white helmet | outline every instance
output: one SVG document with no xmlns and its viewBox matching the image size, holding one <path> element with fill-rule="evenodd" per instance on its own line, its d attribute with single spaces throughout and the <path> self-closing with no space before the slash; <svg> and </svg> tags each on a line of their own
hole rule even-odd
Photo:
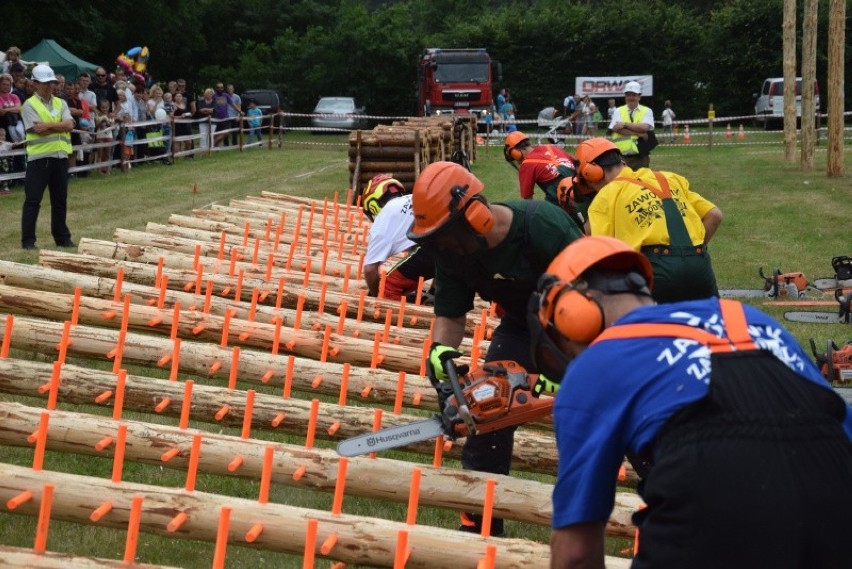
<svg viewBox="0 0 852 569">
<path fill-rule="evenodd" d="M 51 67 L 45 64 L 37 64 L 32 71 L 32 80 L 39 83 L 56 82 L 57 80 Z"/>
<path fill-rule="evenodd" d="M 624 93 L 635 93 L 641 95 L 641 84 L 636 81 L 628 81 L 624 87 Z"/>
</svg>

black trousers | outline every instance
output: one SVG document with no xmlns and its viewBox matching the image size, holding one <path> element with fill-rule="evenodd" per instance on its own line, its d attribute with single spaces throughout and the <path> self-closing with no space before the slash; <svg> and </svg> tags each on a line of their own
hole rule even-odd
<svg viewBox="0 0 852 569">
<path fill-rule="evenodd" d="M 22 245 L 34 245 L 36 241 L 36 227 L 45 188 L 49 188 L 51 207 L 51 233 L 57 245 L 65 243 L 71 240 L 71 233 L 66 224 L 68 184 L 68 160 L 64 158 L 41 158 L 28 161 L 25 180 L 25 199 L 22 212 L 21 233 Z"/>
</svg>

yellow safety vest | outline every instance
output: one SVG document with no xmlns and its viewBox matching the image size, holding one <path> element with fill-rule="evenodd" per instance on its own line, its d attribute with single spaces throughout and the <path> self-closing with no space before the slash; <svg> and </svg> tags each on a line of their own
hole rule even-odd
<svg viewBox="0 0 852 569">
<path fill-rule="evenodd" d="M 27 150 L 27 158 L 32 159 L 60 152 L 70 154 L 73 150 L 69 132 L 53 133 L 42 135 L 37 134 L 28 130 L 26 134 Z M 43 122 L 48 123 L 57 123 L 62 122 L 63 101 L 59 97 L 51 96 L 51 104 L 53 112 L 48 111 L 44 104 L 38 96 L 34 95 L 27 100 Z"/>
<path fill-rule="evenodd" d="M 639 135 L 623 135 L 613 132 L 612 139 L 617 148 L 621 151 L 623 155 L 634 155 L 639 153 L 637 142 Z M 618 108 L 616 112 L 619 114 L 619 122 L 626 123 L 641 123 L 643 120 L 648 108 L 639 104 L 633 112 L 633 116 L 631 117 L 627 104 Z"/>
</svg>

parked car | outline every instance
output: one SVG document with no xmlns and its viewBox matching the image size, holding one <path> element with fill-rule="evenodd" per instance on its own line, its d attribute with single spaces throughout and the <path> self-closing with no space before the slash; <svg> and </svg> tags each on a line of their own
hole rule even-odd
<svg viewBox="0 0 852 569">
<path fill-rule="evenodd" d="M 254 99 L 258 108 L 262 111 L 264 115 L 271 115 L 284 110 L 282 97 L 277 91 L 268 89 L 252 89 L 246 91 L 241 94 L 242 106 L 244 111 L 248 108 L 248 99 Z M 275 122 L 275 126 L 284 126 L 284 117 L 277 114 L 274 118 Z M 267 129 L 269 125 L 270 118 L 265 116 L 262 122 L 262 128 Z"/>
<path fill-rule="evenodd" d="M 355 115 L 364 115 L 366 111 L 363 106 L 359 106 L 353 97 L 321 97 L 313 111 L 316 116 L 311 117 L 311 128 L 316 129 L 338 129 L 353 130 L 366 128 L 367 123 L 366 119 Z"/>
<path fill-rule="evenodd" d="M 760 93 L 755 93 L 755 121 L 758 126 L 762 126 L 767 130 L 774 128 L 779 128 L 783 127 L 784 103 L 783 91 L 784 87 L 784 78 L 778 78 L 768 78 L 764 81 Z M 802 77 L 796 77 L 796 113 L 797 119 L 801 119 Z M 814 98 L 816 113 L 820 112 L 819 84 L 815 81 L 814 86 Z"/>
</svg>

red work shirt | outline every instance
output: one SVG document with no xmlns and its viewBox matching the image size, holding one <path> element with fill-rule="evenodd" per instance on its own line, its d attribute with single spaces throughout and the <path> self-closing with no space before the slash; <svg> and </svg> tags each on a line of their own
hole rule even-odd
<svg viewBox="0 0 852 569">
<path fill-rule="evenodd" d="M 542 188 L 554 180 L 563 177 L 558 170 L 559 165 L 576 171 L 575 158 L 555 145 L 540 145 L 533 148 L 525 157 L 519 168 L 520 196 L 525 199 L 529 199 L 533 197 L 535 184 L 539 184 Z"/>
</svg>

